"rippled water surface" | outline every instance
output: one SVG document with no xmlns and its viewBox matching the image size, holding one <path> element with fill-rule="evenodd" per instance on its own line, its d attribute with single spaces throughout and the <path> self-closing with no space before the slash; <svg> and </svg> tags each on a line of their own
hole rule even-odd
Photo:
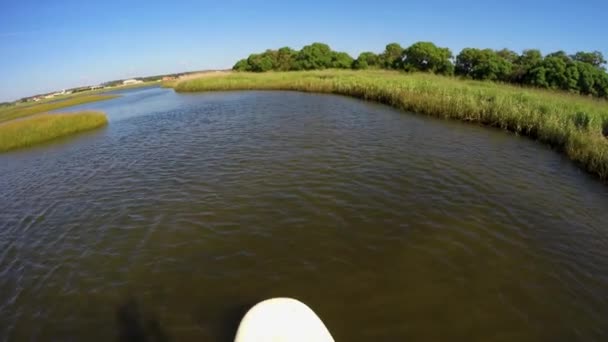
<svg viewBox="0 0 608 342">
<path fill-rule="evenodd" d="M 291 296 L 306 302 L 320 315 L 338 341 L 426 341 L 449 340 L 492 341 L 607 341 L 608 333 L 608 188 L 547 147 L 523 138 L 490 129 L 427 118 L 344 97 L 286 92 L 238 92 L 180 95 L 164 88 L 125 91 L 123 98 L 80 106 L 107 111 L 111 121 L 109 127 L 35 148 L 0 155 L 0 340 L 160 340 L 230 340 L 243 313 L 258 301 L 275 296 Z"/>
</svg>

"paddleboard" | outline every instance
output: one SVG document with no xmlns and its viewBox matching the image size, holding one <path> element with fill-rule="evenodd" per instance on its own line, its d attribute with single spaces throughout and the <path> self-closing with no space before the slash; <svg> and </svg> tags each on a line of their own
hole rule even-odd
<svg viewBox="0 0 608 342">
<path fill-rule="evenodd" d="M 235 342 L 334 342 L 333 338 L 326 327 L 318 316 L 305 304 L 295 299 L 289 298 L 272 298 L 259 303 L 249 310 L 242 320 L 240 324 L 236 335 Z"/>
</svg>

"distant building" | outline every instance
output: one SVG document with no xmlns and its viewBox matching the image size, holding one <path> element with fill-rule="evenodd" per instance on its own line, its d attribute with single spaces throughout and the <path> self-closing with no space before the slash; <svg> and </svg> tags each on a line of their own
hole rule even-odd
<svg viewBox="0 0 608 342">
<path fill-rule="evenodd" d="M 136 84 L 143 83 L 143 81 L 134 79 L 127 79 L 129 80 L 124 80 L 122 84 L 125 85 L 131 85 Z"/>
<path fill-rule="evenodd" d="M 162 78 L 162 81 L 169 81 L 177 79 L 173 76 L 166 76 Z"/>
</svg>

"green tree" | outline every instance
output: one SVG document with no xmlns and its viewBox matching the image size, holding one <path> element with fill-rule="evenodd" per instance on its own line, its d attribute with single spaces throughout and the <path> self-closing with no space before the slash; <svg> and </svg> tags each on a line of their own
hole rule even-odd
<svg viewBox="0 0 608 342">
<path fill-rule="evenodd" d="M 577 92 L 579 89 L 578 85 L 579 81 L 579 72 L 575 63 L 566 54 L 559 50 L 558 52 L 547 55 L 543 61 L 542 65 L 546 71 L 545 79 L 546 78 L 547 87 L 554 89 L 559 89 Z"/>
<path fill-rule="evenodd" d="M 571 56 L 573 60 L 589 64 L 597 68 L 603 68 L 603 65 L 607 63 L 602 53 L 598 51 L 592 52 L 577 52 L 575 55 Z"/>
<path fill-rule="evenodd" d="M 558 58 L 562 60 L 567 63 L 567 62 L 571 60 L 570 56 L 566 54 L 566 52 L 559 50 L 560 51 L 553 52 L 548 54 L 545 58 Z"/>
<path fill-rule="evenodd" d="M 258 72 L 264 72 L 272 70 L 275 68 L 275 59 L 273 51 L 269 50 L 261 54 L 251 54 L 247 60 L 250 67 L 249 71 Z"/>
<path fill-rule="evenodd" d="M 426 71 L 446 75 L 451 75 L 454 71 L 454 66 L 451 61 L 452 57 L 453 57 L 451 51 L 447 48 L 441 48 L 430 42 L 417 42 L 404 50 L 404 52 L 402 56 L 403 66 L 406 71 Z"/>
<path fill-rule="evenodd" d="M 517 83 L 524 84 L 537 85 L 540 80 L 536 77 L 539 75 L 538 72 L 532 75 L 532 71 L 540 66 L 543 60 L 543 57 L 540 51 L 535 49 L 527 49 L 518 57 L 513 66 L 513 71 L 511 77 L 511 81 Z M 542 77 L 544 83 L 544 76 L 543 78 Z"/>
<path fill-rule="evenodd" d="M 608 73 L 601 71 L 603 72 L 597 72 L 595 73 L 594 82 L 594 88 L 597 95 L 598 96 L 608 99 Z"/>
<path fill-rule="evenodd" d="M 546 69 L 542 66 L 538 66 L 530 70 L 528 76 L 529 84 L 532 85 L 543 88 L 547 88 L 550 86 L 549 85 L 546 78 Z"/>
<path fill-rule="evenodd" d="M 456 74 L 480 80 L 504 81 L 508 81 L 510 77 L 512 68 L 512 63 L 503 57 L 497 52 L 490 49 L 484 49 L 484 50 L 469 48 L 464 48 L 457 57 L 455 68 Z"/>
<path fill-rule="evenodd" d="M 276 62 L 275 69 L 281 71 L 286 71 L 295 69 L 295 59 L 298 52 L 288 47 L 282 47 L 277 51 L 276 58 Z"/>
<path fill-rule="evenodd" d="M 248 60 L 246 59 L 241 59 L 233 66 L 233 70 L 238 71 L 250 71 L 251 69 L 250 65 L 248 64 Z"/>
<path fill-rule="evenodd" d="M 331 67 L 333 68 L 346 69 L 350 69 L 352 66 L 354 61 L 352 57 L 348 54 L 344 52 L 334 52 L 336 51 L 332 52 L 332 58 Z"/>
<path fill-rule="evenodd" d="M 386 46 L 384 52 L 379 55 L 378 60 L 378 64 L 382 67 L 388 69 L 401 69 L 402 56 L 404 50 L 399 43 L 391 43 Z"/>
<path fill-rule="evenodd" d="M 458 55 L 456 58 L 455 71 L 457 75 L 468 76 L 472 76 L 475 68 L 480 58 L 481 50 L 473 48 L 464 48 Z"/>
<path fill-rule="evenodd" d="M 332 68 L 350 68 L 359 69 L 376 68 L 399 69 L 409 71 L 424 71 L 447 75 L 455 74 L 475 79 L 511 82 L 545 88 L 558 89 L 589 95 L 608 98 L 608 75 L 604 67 L 607 62 L 600 51 L 578 52 L 573 55 L 568 55 L 563 51 L 553 52 L 544 57 L 539 50 L 524 50 L 521 55 L 507 49 L 498 50 L 467 48 L 463 49 L 454 60 L 451 51 L 446 48 L 439 47 L 430 42 L 417 42 L 404 50 L 398 43 L 389 43 L 381 54 L 377 55 L 372 52 L 362 52 L 355 61 L 348 53 L 333 51 L 327 44 L 315 43 L 305 46 L 298 52 L 286 46 L 277 50 L 267 50 L 262 53 L 252 54 L 246 59 L 239 60 L 232 68 L 237 71 L 263 72 L 273 70 L 285 71 L 294 70 L 308 70 Z"/>
<path fill-rule="evenodd" d="M 580 90 L 578 85 L 579 83 L 580 74 L 578 69 L 574 61 L 569 61 L 566 66 L 565 75 L 566 82 L 562 85 L 561 89 L 570 91 L 578 93 Z"/>
<path fill-rule="evenodd" d="M 372 52 L 362 52 L 356 60 L 354 61 L 353 66 L 354 69 L 364 69 L 376 67 L 379 65 L 379 56 L 378 56 Z"/>
<path fill-rule="evenodd" d="M 546 72 L 546 79 L 547 87 L 554 89 L 559 89 L 563 87 L 567 83 L 566 70 L 567 64 L 563 57 L 557 54 L 550 54 L 543 60 L 542 64 Z"/>
<path fill-rule="evenodd" d="M 309 70 L 330 68 L 332 65 L 332 52 L 330 48 L 327 44 L 319 43 L 314 43 L 304 47 L 300 50 L 296 56 L 295 61 L 295 68 L 298 70 Z"/>
<path fill-rule="evenodd" d="M 502 58 L 513 64 L 514 63 L 518 60 L 520 56 L 515 52 L 511 50 L 505 48 L 500 50 L 496 51 L 496 54 Z"/>
<path fill-rule="evenodd" d="M 577 85 L 579 90 L 583 94 L 598 96 L 598 89 L 596 89 L 596 78 L 597 69 L 591 64 L 584 62 L 576 61 L 575 64 L 579 74 Z"/>
</svg>

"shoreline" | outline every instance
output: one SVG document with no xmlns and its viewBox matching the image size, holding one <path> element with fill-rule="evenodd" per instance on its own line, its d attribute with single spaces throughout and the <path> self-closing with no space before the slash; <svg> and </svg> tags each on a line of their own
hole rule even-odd
<svg viewBox="0 0 608 342">
<path fill-rule="evenodd" d="M 179 81 L 168 85 L 178 92 L 192 92 L 234 90 L 290 90 L 307 92 L 339 94 L 389 105 L 400 110 L 425 115 L 474 123 L 498 128 L 528 137 L 557 149 L 584 169 L 604 181 L 608 181 L 608 108 L 608 102 L 574 95 L 488 82 L 456 79 L 427 74 L 409 74 L 387 71 L 351 71 L 326 70 L 320 71 L 255 73 L 241 72 Z"/>
</svg>

